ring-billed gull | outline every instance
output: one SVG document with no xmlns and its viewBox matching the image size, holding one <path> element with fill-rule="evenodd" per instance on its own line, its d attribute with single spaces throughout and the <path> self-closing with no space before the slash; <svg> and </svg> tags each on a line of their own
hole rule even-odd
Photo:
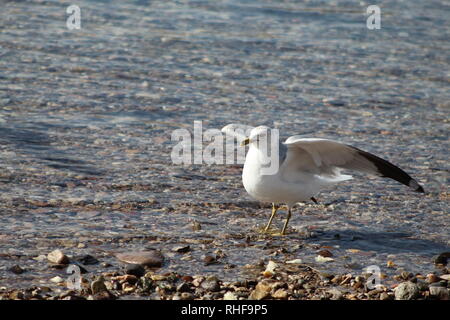
<svg viewBox="0 0 450 320">
<path fill-rule="evenodd" d="M 314 197 L 324 188 L 342 181 L 352 179 L 352 176 L 341 174 L 341 170 L 346 169 L 393 179 L 409 187 L 415 191 L 423 193 L 424 189 L 417 182 L 401 169 L 387 161 L 377 156 L 346 144 L 331 140 L 319 138 L 306 138 L 297 135 L 289 137 L 285 142 L 278 145 L 278 170 L 272 174 L 266 174 L 261 171 L 266 165 L 266 155 L 261 148 L 262 141 L 266 142 L 271 129 L 265 126 L 260 126 L 255 128 L 237 124 L 231 124 L 224 127 L 222 131 L 241 140 L 241 145 L 250 145 L 246 156 L 242 176 L 243 184 L 247 192 L 254 198 L 260 201 L 272 203 L 272 213 L 264 231 L 268 231 L 275 215 L 281 204 L 287 205 L 288 212 L 287 219 L 280 234 L 285 234 L 291 215 L 292 208 L 296 203 L 311 200 L 316 201 Z M 243 134 L 244 129 L 248 134 Z"/>
</svg>

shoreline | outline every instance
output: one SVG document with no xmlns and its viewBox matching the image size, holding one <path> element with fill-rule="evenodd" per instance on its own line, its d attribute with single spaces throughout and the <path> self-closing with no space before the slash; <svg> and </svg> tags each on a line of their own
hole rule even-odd
<svg viewBox="0 0 450 320">
<path fill-rule="evenodd" d="M 146 265 L 125 263 L 121 269 L 104 272 L 88 272 L 89 265 L 95 265 L 101 262 L 91 255 L 79 257 L 77 262 L 67 257 L 58 249 L 47 255 L 48 263 L 52 268 L 64 270 L 69 266 L 76 265 L 81 272 L 75 282 L 73 275 L 67 274 L 65 279 L 58 275 L 48 281 L 54 286 L 37 285 L 23 289 L 0 287 L 0 300 L 109 300 L 120 299 L 133 300 L 137 299 L 150 300 L 320 300 L 448 300 L 450 291 L 450 271 L 446 264 L 450 253 L 446 253 L 436 258 L 435 263 L 439 271 L 423 275 L 404 271 L 392 277 L 382 273 L 361 273 L 333 274 L 321 271 L 302 262 L 298 259 L 284 262 L 270 260 L 266 265 L 262 260 L 253 265 L 246 265 L 248 276 L 240 281 L 224 281 L 213 275 L 184 275 L 173 272 L 160 272 L 164 259 L 156 250 L 132 253 L 120 259 L 136 259 Z M 17 274 L 26 275 L 25 271 L 17 265 L 9 270 Z M 214 257 L 206 256 L 204 260 L 205 265 L 217 263 Z M 330 258 L 326 250 L 322 250 L 320 257 Z M 185 251 L 187 247 L 178 247 L 179 252 Z M 103 263 L 106 268 L 112 266 Z M 80 264 L 82 260 L 86 265 Z M 75 288 L 78 282 L 79 288 Z"/>
</svg>

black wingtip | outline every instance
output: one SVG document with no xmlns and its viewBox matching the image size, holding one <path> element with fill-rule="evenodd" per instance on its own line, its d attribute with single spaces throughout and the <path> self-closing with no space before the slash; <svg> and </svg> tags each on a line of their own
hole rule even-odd
<svg viewBox="0 0 450 320">
<path fill-rule="evenodd" d="M 425 192 L 422 186 L 419 185 L 417 189 L 415 190 L 416 192 L 425 193 Z"/>
<path fill-rule="evenodd" d="M 417 181 L 411 178 L 408 184 L 409 187 L 413 189 L 414 189 L 414 191 L 421 193 L 425 193 L 425 192 L 422 186 L 417 183 Z"/>
<path fill-rule="evenodd" d="M 404 171 L 398 167 L 387 161 L 372 154 L 353 147 L 353 148 L 357 150 L 360 155 L 364 157 L 375 165 L 377 169 L 379 175 L 393 179 L 409 187 L 415 191 L 421 193 L 425 193 L 423 187 L 418 184 L 417 181 L 412 178 Z"/>
</svg>

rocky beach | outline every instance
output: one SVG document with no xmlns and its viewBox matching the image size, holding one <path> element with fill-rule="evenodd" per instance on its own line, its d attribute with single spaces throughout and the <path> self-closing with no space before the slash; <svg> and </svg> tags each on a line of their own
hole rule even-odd
<svg viewBox="0 0 450 320">
<path fill-rule="evenodd" d="M 0 20 L 0 299 L 79 299 L 244 300 L 248 299 L 449 300 L 450 273 L 446 260 L 450 257 L 449 174 L 450 46 L 449 5 L 444 1 L 384 1 L 380 4 L 382 20 L 379 31 L 366 28 L 368 1 L 330 1 L 78 1 L 82 28 L 71 30 L 66 26 L 68 4 L 56 0 L 1 1 Z M 171 159 L 173 131 L 183 128 L 193 133 L 194 121 L 201 121 L 204 130 L 219 129 L 230 122 L 279 128 L 283 138 L 297 134 L 338 140 L 373 153 L 401 167 L 424 186 L 426 194 L 417 194 L 392 180 L 356 174 L 354 179 L 318 194 L 317 201 L 299 204 L 294 210 L 286 236 L 260 233 L 270 215 L 271 204 L 255 202 L 241 186 L 242 164 L 174 164 Z M 273 227 L 281 228 L 286 212 L 282 208 Z M 371 283 L 373 266 L 379 269 L 376 286 Z"/>
</svg>

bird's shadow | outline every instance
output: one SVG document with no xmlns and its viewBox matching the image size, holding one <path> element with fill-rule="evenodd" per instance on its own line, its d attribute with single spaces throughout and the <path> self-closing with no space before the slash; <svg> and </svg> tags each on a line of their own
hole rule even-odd
<svg viewBox="0 0 450 320">
<path fill-rule="evenodd" d="M 358 231 L 346 229 L 333 229 L 320 232 L 316 238 L 306 239 L 307 242 L 311 241 L 316 243 L 318 242 L 322 245 L 339 245 L 341 249 L 358 249 L 364 251 L 373 251 L 381 253 L 395 254 L 412 252 L 415 254 L 424 254 L 429 255 L 438 254 L 443 252 L 450 251 L 450 247 L 440 242 L 417 238 L 417 236 L 410 233 L 404 232 L 372 231 Z"/>
</svg>

